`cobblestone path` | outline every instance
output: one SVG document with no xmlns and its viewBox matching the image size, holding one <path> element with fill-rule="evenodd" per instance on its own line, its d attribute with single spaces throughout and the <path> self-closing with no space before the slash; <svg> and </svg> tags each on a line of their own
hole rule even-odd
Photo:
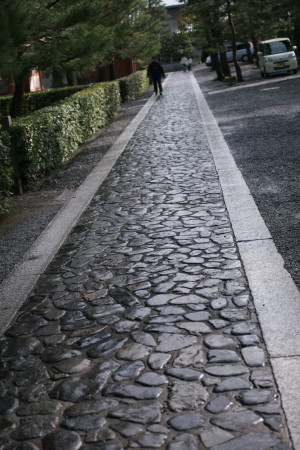
<svg viewBox="0 0 300 450">
<path fill-rule="evenodd" d="M 135 448 L 181 450 L 207 449 L 226 450 L 292 449 L 283 412 L 254 308 L 224 204 L 218 179 L 201 122 L 188 73 L 171 74 L 162 98 L 158 98 L 109 176 L 22 308 L 0 342 L 1 358 L 0 383 L 0 449 L 34 449 L 57 450 L 96 449 L 114 450 Z"/>
</svg>

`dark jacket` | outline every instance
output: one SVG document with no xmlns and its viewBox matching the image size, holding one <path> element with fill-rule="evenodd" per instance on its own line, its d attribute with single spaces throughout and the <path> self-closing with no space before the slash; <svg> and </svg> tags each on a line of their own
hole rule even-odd
<svg viewBox="0 0 300 450">
<path fill-rule="evenodd" d="M 153 79 L 160 79 L 160 78 L 165 76 L 163 68 L 159 62 L 157 61 L 152 61 L 149 65 L 147 71 L 147 76 Z"/>
</svg>

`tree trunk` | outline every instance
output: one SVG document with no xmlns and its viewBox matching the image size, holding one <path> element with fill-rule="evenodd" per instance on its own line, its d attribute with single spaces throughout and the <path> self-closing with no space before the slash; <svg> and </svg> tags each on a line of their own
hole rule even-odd
<svg viewBox="0 0 300 450">
<path fill-rule="evenodd" d="M 115 71 L 115 67 L 114 60 L 113 62 L 109 64 L 109 80 L 111 81 L 116 79 Z"/>
<path fill-rule="evenodd" d="M 21 75 L 17 76 L 19 77 L 15 77 L 14 84 L 15 84 L 15 88 L 10 108 L 10 115 L 13 119 L 17 117 L 21 114 L 21 110 L 22 102 L 24 94 L 24 87 L 26 75 Z"/>
<path fill-rule="evenodd" d="M 252 41 L 254 48 L 254 58 L 256 62 L 256 66 L 259 67 L 257 54 L 258 50 L 258 41 L 256 36 L 254 34 L 252 37 Z"/>
<path fill-rule="evenodd" d="M 300 24 L 296 24 L 298 25 L 294 25 L 294 45 L 298 46 L 297 47 L 298 56 L 300 53 Z"/>
<path fill-rule="evenodd" d="M 248 61 L 250 64 L 253 64 L 253 58 L 252 54 L 250 50 L 250 45 L 247 41 L 246 45 L 246 49 L 247 53 Z"/>
<path fill-rule="evenodd" d="M 226 54 L 225 50 L 224 52 L 220 52 L 220 63 L 223 73 L 225 77 L 231 77 L 231 72 L 229 64 L 227 60 Z"/>
<path fill-rule="evenodd" d="M 98 76 L 97 81 L 100 82 L 104 82 L 105 80 L 105 66 L 103 64 L 99 64 L 98 69 Z"/>
<path fill-rule="evenodd" d="M 66 75 L 69 87 L 70 86 L 77 86 L 78 84 L 78 82 L 75 72 L 71 71 L 72 72 L 66 72 Z"/>
<path fill-rule="evenodd" d="M 205 63 L 206 58 L 210 55 L 209 54 L 207 51 L 203 50 L 201 52 L 201 60 L 200 58 L 201 63 Z"/>
<path fill-rule="evenodd" d="M 243 79 L 240 65 L 239 64 L 237 59 L 236 38 L 236 34 L 234 25 L 231 13 L 231 7 L 230 5 L 231 1 L 227 0 L 227 8 L 228 22 L 231 30 L 233 59 L 233 62 L 235 67 L 237 79 L 238 83 L 239 82 L 243 81 Z"/>
<path fill-rule="evenodd" d="M 60 69 L 56 67 L 54 67 L 52 71 L 52 74 L 53 88 L 58 88 L 63 87 L 63 78 L 62 73 Z"/>
<path fill-rule="evenodd" d="M 211 56 L 212 65 L 212 69 L 216 71 L 217 75 L 219 81 L 223 81 L 224 79 L 224 74 L 220 64 L 219 57 L 217 53 L 212 53 Z"/>
</svg>

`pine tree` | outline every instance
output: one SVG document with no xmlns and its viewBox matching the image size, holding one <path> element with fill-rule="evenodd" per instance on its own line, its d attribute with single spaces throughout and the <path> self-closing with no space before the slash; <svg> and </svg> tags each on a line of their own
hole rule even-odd
<svg viewBox="0 0 300 450">
<path fill-rule="evenodd" d="M 149 8 L 147 0 L 30 0 L 1 0 L 0 5 L 0 73 L 2 78 L 15 83 L 15 91 L 11 107 L 11 114 L 13 118 L 19 114 L 24 88 L 24 81 L 31 69 L 37 68 L 41 70 L 54 69 L 57 74 L 61 71 L 67 73 L 72 79 L 72 74 L 84 74 L 95 68 L 99 62 L 109 60 L 117 53 L 129 56 L 129 54 L 141 54 L 154 49 L 148 43 L 155 42 L 155 49 L 159 49 L 159 41 L 156 36 L 159 24 L 159 19 L 153 16 L 158 12 L 160 5 L 160 0 Z"/>
</svg>

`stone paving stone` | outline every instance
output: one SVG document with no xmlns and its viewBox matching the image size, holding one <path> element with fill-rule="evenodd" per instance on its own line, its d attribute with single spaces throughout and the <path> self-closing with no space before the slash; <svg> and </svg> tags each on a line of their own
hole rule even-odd
<svg viewBox="0 0 300 450">
<path fill-rule="evenodd" d="M 239 356 L 235 351 L 231 350 L 222 350 L 216 349 L 218 350 L 209 350 L 207 354 L 208 361 L 211 363 L 232 363 L 240 361 L 241 358 Z"/>
<path fill-rule="evenodd" d="M 230 377 L 224 380 L 223 380 L 215 386 L 214 391 L 215 392 L 225 392 L 237 390 L 251 389 L 252 385 L 247 381 L 239 377 Z"/>
<path fill-rule="evenodd" d="M 159 336 L 158 335 L 158 340 L 159 344 L 156 348 L 157 351 L 166 352 L 183 349 L 183 348 L 191 346 L 191 345 L 196 343 L 197 341 L 196 337 L 189 336 L 175 335 L 165 333 Z"/>
<path fill-rule="evenodd" d="M 210 448 L 219 444 L 222 444 L 231 440 L 235 437 L 234 436 L 233 434 L 219 428 L 215 427 L 211 427 L 200 434 L 201 439 L 204 444 L 206 448 Z"/>
<path fill-rule="evenodd" d="M 196 382 L 174 381 L 170 389 L 170 393 L 169 406 L 172 411 L 177 411 L 192 410 L 196 409 L 198 405 L 205 403 L 208 398 L 209 394 L 207 390 L 200 384 Z"/>
<path fill-rule="evenodd" d="M 82 442 L 80 436 L 76 433 L 71 431 L 65 430 L 59 430 L 47 435 L 43 440 L 43 448 L 46 450 L 78 450 L 81 446 Z"/>
<path fill-rule="evenodd" d="M 0 414 L 7 414 L 11 413 L 16 410 L 16 409 L 19 405 L 19 402 L 17 398 L 10 396 L 7 395 L 0 398 Z"/>
<path fill-rule="evenodd" d="M 163 96 L 156 101 L 68 238 L 37 283 L 29 297 L 0 341 L 0 449 L 87 450 L 116 450 L 140 448 L 162 448 L 168 450 L 215 450 L 292 449 L 279 396 L 259 328 L 259 324 L 225 206 L 217 174 L 189 79 L 184 73 L 172 74 Z"/>
<path fill-rule="evenodd" d="M 195 413 L 196 414 L 185 414 L 173 417 L 167 422 L 169 423 L 171 427 L 178 431 L 183 431 L 193 429 L 197 429 L 202 428 L 204 424 L 204 419 L 203 415 Z"/>
<path fill-rule="evenodd" d="M 107 381 L 107 380 L 111 373 L 110 371 L 99 372 L 93 368 L 90 372 L 81 376 L 77 376 L 69 378 L 59 384 L 51 391 L 49 393 L 50 398 L 64 400 L 64 401 L 75 402 L 86 400 L 95 395 L 103 388 Z"/>
<path fill-rule="evenodd" d="M 160 433 L 152 433 L 146 432 L 142 437 L 137 440 L 137 445 L 140 445 L 141 447 L 150 448 L 156 448 L 161 447 L 161 446 L 167 438 L 167 435 Z"/>
<path fill-rule="evenodd" d="M 133 332 L 131 336 L 137 342 L 146 346 L 155 347 L 157 344 L 155 340 L 150 334 L 138 331 L 139 332 Z"/>
<path fill-rule="evenodd" d="M 111 425 L 111 428 L 121 434 L 122 437 L 128 438 L 140 433 L 144 431 L 144 427 L 133 423 L 127 422 L 119 422 L 121 423 L 116 423 Z"/>
<path fill-rule="evenodd" d="M 235 305 L 239 307 L 244 307 L 248 305 L 250 300 L 250 298 L 248 294 L 243 294 L 245 295 L 234 296 L 232 300 Z"/>
<path fill-rule="evenodd" d="M 250 375 L 250 379 L 254 384 L 256 387 L 260 387 L 264 388 L 273 387 L 274 385 L 274 380 L 270 371 L 264 370 L 253 370 Z"/>
<path fill-rule="evenodd" d="M 282 423 L 275 419 L 277 418 L 272 418 L 268 417 L 264 419 L 264 424 L 268 426 L 271 430 L 278 432 L 280 432 L 280 431 L 283 427 Z"/>
<path fill-rule="evenodd" d="M 65 409 L 63 413 L 64 417 L 75 417 L 88 414 L 95 414 L 108 411 L 118 406 L 119 402 L 115 400 L 109 399 L 103 400 L 86 400 Z"/>
<path fill-rule="evenodd" d="M 110 441 L 116 438 L 116 435 L 111 429 L 107 430 L 103 430 L 100 429 L 96 430 L 88 430 L 86 434 L 85 441 L 85 442 L 89 444 L 90 443 L 101 442 Z"/>
<path fill-rule="evenodd" d="M 192 335 L 201 336 L 202 334 L 211 333 L 212 331 L 210 327 L 206 324 L 202 322 L 180 322 L 175 325 L 180 329 L 183 329 L 187 331 Z"/>
<path fill-rule="evenodd" d="M 148 347 L 141 344 L 135 343 L 134 343 L 126 345 L 122 350 L 118 350 L 117 355 L 118 359 L 123 360 L 134 360 L 132 361 L 143 359 L 147 357 L 150 353 L 152 349 Z"/>
<path fill-rule="evenodd" d="M 129 406 L 121 408 L 116 409 L 110 413 L 110 416 L 124 420 L 136 423 L 141 423 L 146 425 L 154 423 L 159 423 L 161 419 L 161 411 L 162 405 L 157 402 L 152 403 L 148 403 L 145 407 L 144 405 L 134 406 Z"/>
<path fill-rule="evenodd" d="M 145 400 L 156 399 L 161 395 L 162 391 L 160 388 L 146 387 L 141 387 L 133 385 L 111 384 L 104 392 L 105 395 L 115 396 L 125 398 L 133 398 L 139 400 Z"/>
<path fill-rule="evenodd" d="M 105 425 L 106 421 L 103 417 L 96 417 L 93 415 L 85 415 L 83 416 L 75 417 L 64 420 L 61 424 L 62 427 L 71 430 L 87 431 L 87 430 L 99 428 L 103 427 Z"/>
<path fill-rule="evenodd" d="M 3 433 L 10 431 L 16 428 L 16 423 L 9 419 L 4 418 L 0 418 L 0 432 Z"/>
<path fill-rule="evenodd" d="M 90 360 L 86 358 L 72 358 L 71 360 L 67 360 L 63 361 L 57 363 L 52 366 L 52 370 L 55 371 L 67 374 L 71 374 L 81 372 L 89 368 L 91 364 Z"/>
<path fill-rule="evenodd" d="M 25 404 L 21 406 L 16 410 L 16 414 L 19 416 L 28 416 L 41 415 L 54 414 L 58 412 L 63 409 L 63 404 L 60 402 L 54 401 L 50 401 L 44 400 L 46 401 L 41 401 L 38 403 L 29 404 Z"/>
<path fill-rule="evenodd" d="M 228 305 L 227 299 L 225 298 L 218 298 L 211 301 L 211 307 L 215 310 L 219 310 L 227 307 Z"/>
<path fill-rule="evenodd" d="M 276 415 L 277 414 L 281 414 L 281 409 L 279 404 L 275 403 L 269 403 L 271 404 L 263 405 L 259 405 L 255 406 L 254 410 L 260 413 L 265 414 L 272 414 Z"/>
<path fill-rule="evenodd" d="M 11 437 L 19 441 L 37 438 L 42 438 L 49 433 L 54 430 L 59 420 L 56 416 L 45 415 L 43 416 L 35 416 L 33 420 L 30 416 L 23 418 L 21 418 L 19 427 L 11 433 Z"/>
<path fill-rule="evenodd" d="M 262 417 L 250 410 L 246 410 L 241 408 L 241 409 L 231 412 L 224 412 L 216 415 L 211 419 L 211 423 L 219 427 L 228 431 L 238 431 L 243 430 L 259 423 L 263 421 Z"/>
<path fill-rule="evenodd" d="M 256 346 L 249 346 L 251 347 L 246 347 L 241 349 L 241 352 L 244 359 L 247 365 L 251 367 L 256 367 L 263 366 L 265 363 L 265 358 L 264 351 L 260 348 Z"/>
<path fill-rule="evenodd" d="M 254 346 L 260 343 L 260 339 L 257 335 L 253 334 L 254 335 L 246 335 L 238 336 L 238 340 L 240 341 L 243 346 Z"/>
<path fill-rule="evenodd" d="M 200 372 L 195 370 L 184 368 L 170 368 L 165 371 L 166 375 L 170 375 L 173 377 L 181 379 L 185 381 L 192 381 L 199 380 L 203 377 L 203 373 Z"/>
<path fill-rule="evenodd" d="M 247 450 L 256 449 L 267 450 L 274 447 L 279 441 L 277 436 L 265 433 L 260 433 L 252 432 L 241 437 L 234 439 L 230 440 L 229 442 L 218 445 L 211 447 L 211 450 L 242 450 L 240 449 Z"/>
<path fill-rule="evenodd" d="M 213 398 L 206 406 L 206 410 L 214 414 L 222 412 L 226 410 L 232 405 L 232 401 L 229 399 L 224 395 L 220 395 L 218 396 Z"/>
<path fill-rule="evenodd" d="M 264 403 L 269 403 L 276 399 L 275 398 L 274 392 L 267 390 L 263 390 L 265 391 L 259 391 L 243 392 L 238 395 L 238 399 L 242 404 L 247 405 L 254 405 Z"/>
<path fill-rule="evenodd" d="M 168 382 L 167 378 L 163 375 L 158 374 L 153 372 L 146 372 L 142 374 L 137 380 L 138 383 L 148 386 L 159 386 L 165 384 L 169 383 Z"/>
<path fill-rule="evenodd" d="M 194 345 L 193 346 L 187 347 L 180 351 L 177 357 L 174 361 L 173 365 L 175 366 L 173 367 L 184 367 L 201 368 L 203 367 L 204 359 L 204 352 L 200 345 Z"/>
<path fill-rule="evenodd" d="M 135 361 L 125 364 L 123 364 L 113 375 L 113 379 L 118 382 L 119 381 L 123 381 L 127 379 L 133 378 L 139 375 L 141 372 L 145 367 L 144 363 L 141 361 Z"/>
<path fill-rule="evenodd" d="M 204 338 L 204 343 L 208 348 L 213 349 L 231 349 L 233 350 L 238 347 L 238 345 L 236 341 L 230 337 L 226 337 L 221 335 L 211 335 Z"/>
<path fill-rule="evenodd" d="M 229 322 L 221 319 L 212 319 L 208 321 L 210 322 L 209 323 L 213 325 L 214 328 L 218 329 L 223 328 L 227 325 L 229 324 Z"/>
<path fill-rule="evenodd" d="M 95 345 L 89 351 L 88 349 L 87 355 L 92 358 L 100 358 L 108 355 L 112 353 L 123 346 L 127 341 L 127 338 L 121 339 L 123 338 L 112 338 L 112 339 L 103 343 Z"/>
<path fill-rule="evenodd" d="M 184 449 L 193 450 L 199 450 L 197 438 L 192 434 L 186 433 L 182 433 L 175 437 L 170 443 L 167 448 L 169 450 L 180 450 Z"/>
<path fill-rule="evenodd" d="M 256 325 L 250 322 L 239 322 L 241 323 L 233 324 L 232 329 L 232 334 L 235 335 L 248 335 L 252 332 L 256 330 Z"/>
</svg>

